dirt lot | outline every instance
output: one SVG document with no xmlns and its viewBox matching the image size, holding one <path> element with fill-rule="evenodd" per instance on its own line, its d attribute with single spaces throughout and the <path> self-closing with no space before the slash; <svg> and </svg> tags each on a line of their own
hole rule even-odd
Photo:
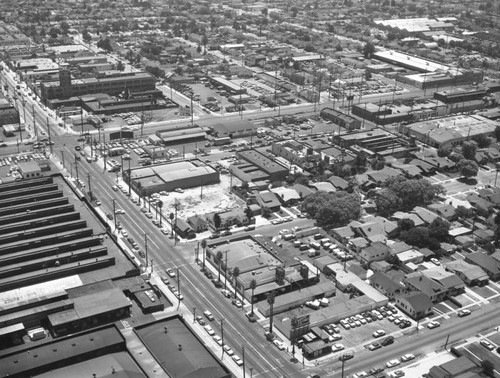
<svg viewBox="0 0 500 378">
<path fill-rule="evenodd" d="M 244 206 L 243 201 L 234 195 L 229 193 L 230 178 L 229 175 L 224 175 L 220 175 L 221 182 L 216 185 L 212 185 L 201 188 L 196 188 L 188 189 L 181 193 L 172 192 L 167 196 L 161 196 L 161 199 L 164 204 L 162 213 L 166 218 L 173 211 L 176 200 L 178 204 L 178 210 L 177 217 L 183 219 L 196 214 L 204 214 L 210 212 L 220 212 L 238 207 Z M 240 185 L 239 179 L 233 177 L 233 185 Z M 202 192 L 202 198 L 199 196 Z"/>
</svg>

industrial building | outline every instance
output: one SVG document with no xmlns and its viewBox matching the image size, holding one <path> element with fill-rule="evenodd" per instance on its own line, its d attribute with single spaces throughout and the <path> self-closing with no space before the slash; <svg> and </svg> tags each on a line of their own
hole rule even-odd
<svg viewBox="0 0 500 378">
<path fill-rule="evenodd" d="M 19 114 L 16 108 L 0 93 L 0 126 L 11 124 L 19 123 L 20 119 Z"/>
<path fill-rule="evenodd" d="M 346 148 L 350 148 L 357 152 L 364 151 L 369 156 L 386 156 L 391 155 L 395 156 L 399 155 L 403 155 L 410 151 L 408 144 L 396 135 L 385 130 L 377 128 L 367 131 L 363 131 L 355 133 L 348 133 L 335 136 L 336 143 L 342 147 Z"/>
<path fill-rule="evenodd" d="M 171 163 L 135 168 L 128 172 L 124 172 L 124 181 L 130 180 L 132 188 L 143 196 L 147 196 L 162 191 L 173 191 L 178 188 L 184 189 L 215 184 L 220 182 L 219 172 L 197 159 L 184 160 Z"/>
<path fill-rule="evenodd" d="M 325 108 L 321 110 L 320 115 L 323 118 L 331 121 L 337 125 L 351 131 L 357 129 L 361 129 L 361 121 L 355 117 L 332 108 Z"/>
<path fill-rule="evenodd" d="M 229 80 L 225 79 L 222 77 L 210 77 L 210 81 L 213 85 L 222 87 L 225 90 L 232 94 L 244 94 L 248 91 L 244 88 L 240 85 L 234 83 Z"/>
<path fill-rule="evenodd" d="M 498 123 L 478 115 L 460 115 L 424 121 L 403 126 L 401 131 L 406 135 L 437 148 L 454 146 L 459 145 L 477 135 L 483 135 L 488 136 L 493 135 Z"/>
<path fill-rule="evenodd" d="M 40 95 L 45 104 L 49 100 L 67 98 L 77 96 L 84 96 L 89 94 L 104 93 L 111 95 L 117 95 L 125 91 L 129 91 L 130 93 L 152 91 L 156 89 L 156 78 L 152 75 L 146 72 L 126 72 L 112 71 L 105 73 L 100 73 L 96 78 L 72 79 L 69 71 L 62 68 L 59 72 L 59 81 L 48 81 L 40 83 Z"/>
<path fill-rule="evenodd" d="M 239 163 L 231 165 L 230 169 L 233 174 L 243 181 L 252 182 L 270 181 L 271 182 L 284 180 L 287 176 L 289 172 L 289 169 L 272 160 L 263 154 L 255 150 L 246 150 L 237 152 L 237 156 L 240 160 Z"/>
</svg>

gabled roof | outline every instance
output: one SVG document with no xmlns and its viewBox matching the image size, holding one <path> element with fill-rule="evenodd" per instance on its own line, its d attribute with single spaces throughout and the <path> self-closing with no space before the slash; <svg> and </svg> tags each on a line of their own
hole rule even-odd
<svg viewBox="0 0 500 378">
<path fill-rule="evenodd" d="M 425 223 L 430 224 L 437 218 L 439 217 L 438 215 L 434 213 L 429 210 L 419 206 L 417 206 L 411 211 L 414 213 L 418 215 Z"/>
<path fill-rule="evenodd" d="M 390 293 L 394 293 L 398 291 L 398 290 L 401 291 L 405 289 L 405 287 L 399 283 L 393 280 L 383 272 L 375 272 L 370 278 L 370 282 L 372 285 L 376 284 L 385 290 L 385 292 Z"/>
<path fill-rule="evenodd" d="M 435 268 L 427 269 L 421 272 L 422 274 L 433 280 L 437 282 L 447 289 L 455 288 L 460 287 L 464 287 L 465 285 L 463 281 L 456 274 L 447 271 L 441 267 L 437 267 Z"/>
<path fill-rule="evenodd" d="M 338 189 L 346 190 L 349 186 L 349 184 L 347 181 L 340 177 L 334 175 L 329 177 L 328 180 L 330 182 Z"/>
<path fill-rule="evenodd" d="M 474 264 L 477 265 L 486 271 L 495 274 L 500 274 L 500 262 L 495 259 L 491 256 L 481 252 L 474 252 L 476 253 L 471 253 L 466 256 L 466 261 L 469 261 Z"/>
<path fill-rule="evenodd" d="M 415 312 L 428 311 L 433 305 L 428 295 L 424 293 L 420 292 L 410 292 L 410 293 L 399 296 L 403 298 L 411 305 Z"/>
<path fill-rule="evenodd" d="M 411 285 L 421 292 L 426 294 L 430 297 L 436 294 L 445 292 L 445 288 L 440 284 L 423 275 L 420 271 L 416 273 L 412 273 L 408 274 L 404 280 L 407 284 Z"/>
<path fill-rule="evenodd" d="M 205 217 L 197 214 L 197 215 L 192 216 L 187 218 L 187 222 L 193 227 L 203 226 L 207 224 L 208 223 Z"/>
</svg>

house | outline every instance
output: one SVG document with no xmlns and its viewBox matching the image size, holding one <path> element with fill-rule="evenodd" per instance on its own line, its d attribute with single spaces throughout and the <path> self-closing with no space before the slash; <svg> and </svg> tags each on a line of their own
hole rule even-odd
<svg viewBox="0 0 500 378">
<path fill-rule="evenodd" d="M 272 211 L 279 211 L 281 206 L 281 204 L 279 200 L 275 194 L 271 192 L 260 192 L 262 193 L 255 195 L 255 199 L 258 205 L 262 208 L 266 207 L 270 209 Z"/>
<path fill-rule="evenodd" d="M 407 314 L 415 320 L 419 320 L 425 318 L 431 311 L 433 304 L 427 294 L 420 292 L 416 292 L 412 291 L 412 292 L 398 296 L 396 299 L 395 306 L 399 308 L 403 312 Z"/>
<path fill-rule="evenodd" d="M 445 288 L 448 296 L 455 296 L 464 292 L 465 290 L 465 284 L 463 280 L 458 277 L 455 273 L 447 271 L 442 267 L 436 267 L 429 269 L 423 270 L 421 273 L 425 276 L 433 280 L 438 283 Z"/>
<path fill-rule="evenodd" d="M 349 187 L 349 183 L 347 181 L 340 177 L 336 176 L 330 176 L 328 179 L 329 182 L 338 190 L 345 190 Z"/>
<path fill-rule="evenodd" d="M 355 236 L 355 233 L 349 225 L 342 227 L 336 228 L 332 230 L 332 236 L 336 239 L 345 244 L 348 243 L 349 240 Z"/>
<path fill-rule="evenodd" d="M 195 232 L 187 222 L 182 219 L 178 218 L 177 220 L 176 218 L 174 229 L 177 235 L 181 236 L 180 237 L 188 239 L 193 238 L 196 236 Z"/>
<path fill-rule="evenodd" d="M 432 280 L 420 272 L 411 273 L 406 276 L 403 281 L 406 286 L 410 290 L 423 293 L 427 295 L 430 300 L 435 303 L 441 302 L 447 294 L 446 289 L 440 284 Z"/>
<path fill-rule="evenodd" d="M 415 226 L 421 226 L 425 224 L 425 223 L 417 214 L 398 211 L 392 215 L 391 220 L 398 221 L 404 219 L 409 219 L 413 221 Z"/>
<path fill-rule="evenodd" d="M 300 184 L 295 184 L 293 187 L 302 199 L 306 198 L 309 195 L 314 193 L 316 191 L 304 185 Z"/>
<path fill-rule="evenodd" d="M 297 204 L 301 199 L 301 197 L 297 192 L 296 190 L 292 188 L 278 187 L 277 188 L 273 188 L 269 190 L 276 195 L 281 203 L 285 206 L 293 206 Z"/>
<path fill-rule="evenodd" d="M 401 252 L 396 255 L 401 264 L 405 264 L 410 263 L 418 264 L 422 263 L 424 259 L 424 255 L 419 251 L 415 249 L 410 249 L 403 252 Z"/>
<path fill-rule="evenodd" d="M 431 224 L 435 219 L 439 217 L 438 215 L 431 211 L 422 207 L 418 206 L 416 206 L 411 212 L 417 215 L 427 224 Z"/>
<path fill-rule="evenodd" d="M 428 210 L 432 211 L 448 221 L 454 219 L 455 217 L 455 209 L 452 205 L 448 204 L 435 203 L 433 204 L 428 205 Z"/>
<path fill-rule="evenodd" d="M 481 252 L 471 253 L 466 255 L 465 260 L 467 262 L 478 266 L 483 269 L 491 280 L 496 281 L 500 278 L 500 262 L 491 256 Z"/>
<path fill-rule="evenodd" d="M 397 223 L 392 222 L 385 218 L 377 216 L 369 216 L 364 219 L 364 223 L 352 224 L 351 227 L 359 236 L 364 237 L 368 239 L 373 241 L 372 237 L 378 235 L 382 235 L 386 237 L 395 230 L 397 229 Z"/>
<path fill-rule="evenodd" d="M 367 265 L 375 261 L 379 261 L 386 260 L 390 255 L 391 257 L 390 249 L 387 245 L 381 242 L 375 242 L 370 245 L 362 250 L 359 255 L 361 262 Z"/>
<path fill-rule="evenodd" d="M 238 225 L 239 226 L 248 224 L 250 221 L 247 216 L 244 208 L 235 208 L 225 212 L 219 213 L 221 220 L 221 228 L 228 228 L 234 225 Z"/>
<path fill-rule="evenodd" d="M 187 222 L 193 229 L 196 233 L 200 233 L 208 230 L 208 222 L 206 218 L 204 216 L 200 215 L 195 215 L 187 218 Z"/>
<path fill-rule="evenodd" d="M 392 299 L 399 296 L 405 292 L 405 287 L 400 283 L 395 281 L 390 277 L 386 274 L 378 271 L 373 274 L 370 278 L 370 284 L 375 288 L 388 297 Z"/>
<path fill-rule="evenodd" d="M 367 239 L 360 237 L 356 237 L 358 238 L 353 238 L 349 240 L 348 244 L 349 248 L 357 253 L 359 253 L 362 249 L 367 247 L 369 245 L 369 241 Z"/>
</svg>

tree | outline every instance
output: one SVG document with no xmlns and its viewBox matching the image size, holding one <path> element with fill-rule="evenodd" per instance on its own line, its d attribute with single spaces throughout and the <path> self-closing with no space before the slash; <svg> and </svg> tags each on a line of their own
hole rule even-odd
<svg viewBox="0 0 500 378">
<path fill-rule="evenodd" d="M 476 162 L 469 160 L 463 159 L 457 164 L 460 170 L 461 175 L 467 180 L 471 178 L 471 177 L 475 177 L 478 174 L 479 168 Z"/>
<path fill-rule="evenodd" d="M 428 248 L 432 250 L 436 250 L 440 248 L 440 244 L 438 240 L 430 236 L 429 228 L 420 226 L 421 227 L 415 227 L 407 231 L 401 232 L 399 238 L 403 241 L 410 245 L 415 246 L 422 248 Z"/>
<path fill-rule="evenodd" d="M 473 160 L 475 156 L 476 152 L 476 146 L 473 144 L 469 142 L 464 142 L 462 146 L 462 153 L 465 159 Z"/>
<path fill-rule="evenodd" d="M 403 219 L 399 219 L 397 223 L 399 228 L 401 232 L 405 231 L 409 231 L 411 229 L 415 227 L 415 223 L 412 219 L 408 218 L 401 218 Z"/>
<path fill-rule="evenodd" d="M 263 8 L 261 11 L 262 15 L 267 16 L 268 14 L 268 8 Z"/>
<path fill-rule="evenodd" d="M 205 51 L 206 51 L 207 46 L 208 42 L 208 38 L 206 34 L 204 34 L 202 38 L 202 41 L 201 42 L 204 47 Z"/>
<path fill-rule="evenodd" d="M 249 225 L 250 224 L 253 216 L 253 213 L 251 209 L 249 208 L 251 207 L 246 207 L 245 210 L 245 216 L 247 217 L 248 221 Z"/>
<path fill-rule="evenodd" d="M 214 225 L 217 230 L 221 227 L 221 223 L 222 221 L 220 215 L 217 213 L 215 213 L 213 217 Z"/>
<path fill-rule="evenodd" d="M 342 226 L 346 224 L 351 220 L 359 218 L 361 211 L 361 204 L 360 197 L 355 193 L 349 193 L 345 191 L 341 191 L 330 193 L 322 191 L 318 191 L 306 197 L 302 204 L 301 209 L 303 212 L 308 213 L 311 217 L 315 218 L 319 226 Z"/>
<path fill-rule="evenodd" d="M 272 335 L 273 331 L 273 306 L 275 302 L 275 294 L 274 292 L 270 292 L 267 297 L 267 301 L 270 306 L 270 320 L 269 331 Z"/>
<path fill-rule="evenodd" d="M 483 371 L 487 376 L 494 377 L 494 371 L 495 367 L 493 363 L 489 360 L 484 360 L 481 362 L 481 366 L 483 370 Z"/>
<path fill-rule="evenodd" d="M 218 251 L 214 259 L 218 267 L 218 280 L 216 281 L 220 282 L 221 268 L 221 264 L 223 256 L 222 252 L 220 251 Z"/>
<path fill-rule="evenodd" d="M 435 219 L 434 219 L 429 228 L 430 232 L 430 236 L 437 239 L 441 241 L 445 241 L 448 239 L 449 235 L 450 223 L 446 220 L 440 217 L 439 217 Z"/>
<path fill-rule="evenodd" d="M 82 33 L 82 38 L 84 42 L 89 43 L 91 42 L 92 38 L 90 34 L 86 28 Z"/>
<path fill-rule="evenodd" d="M 257 288 L 257 283 L 255 279 L 252 279 L 250 282 L 250 289 L 252 290 L 251 305 L 251 314 L 253 317 L 254 313 L 254 293 L 256 286 Z"/>
<path fill-rule="evenodd" d="M 366 42 L 364 46 L 363 47 L 363 55 L 367 58 L 371 58 L 372 55 L 375 51 L 375 46 L 370 42 Z"/>
<path fill-rule="evenodd" d="M 156 204 L 158 209 L 159 209 L 159 213 L 160 229 L 162 226 L 162 216 L 161 212 L 163 205 L 163 201 L 159 200 L 158 200 Z"/>
<path fill-rule="evenodd" d="M 125 67 L 123 63 L 121 62 L 123 61 L 118 61 L 116 66 L 116 70 L 120 71 L 124 71 Z"/>
<path fill-rule="evenodd" d="M 479 148 L 486 148 L 491 144 L 491 140 L 485 135 L 483 134 L 479 134 L 472 137 L 472 139 L 476 142 L 477 142 Z"/>
<path fill-rule="evenodd" d="M 68 33 L 69 28 L 70 28 L 69 24 L 65 21 L 62 21 L 60 24 L 60 28 L 62 32 L 62 34 L 63 34 L 67 35 Z"/>
<path fill-rule="evenodd" d="M 174 220 L 175 216 L 174 213 L 170 213 L 169 216 L 170 221 L 171 225 L 171 235 L 173 238 L 174 224 Z"/>
<path fill-rule="evenodd" d="M 391 215 L 400 208 L 402 204 L 402 200 L 391 190 L 387 188 L 383 188 L 377 192 L 374 200 L 377 207 L 377 211 L 380 215 L 385 216 Z"/>
<path fill-rule="evenodd" d="M 205 271 L 205 258 L 206 254 L 207 240 L 202 238 L 201 245 L 203 252 L 203 261 L 202 270 Z"/>
<path fill-rule="evenodd" d="M 238 278 L 240 274 L 240 270 L 237 266 L 233 268 L 233 270 L 232 275 L 234 279 L 234 286 L 235 294 L 235 298 L 238 299 L 237 284 L 237 278 Z M 243 300 L 243 294 L 242 296 L 242 302 Z"/>
<path fill-rule="evenodd" d="M 457 207 L 455 211 L 456 216 L 461 219 L 467 219 L 471 218 L 474 214 L 474 210 L 471 208 L 467 208 L 461 205 Z"/>
<path fill-rule="evenodd" d="M 110 52 L 113 51 L 109 38 L 105 38 L 107 39 L 100 39 L 97 43 L 97 47 L 106 51 L 106 52 Z"/>
<path fill-rule="evenodd" d="M 425 205 L 431 203 L 437 197 L 444 194 L 445 190 L 442 185 L 434 185 L 424 179 L 408 179 L 402 175 L 388 178 L 384 183 L 385 187 L 391 190 L 401 199 L 402 203 L 401 208 L 405 210 L 412 209 L 416 206 Z"/>
<path fill-rule="evenodd" d="M 264 206 L 264 208 L 263 206 L 261 210 L 262 212 L 262 216 L 265 218 L 269 218 L 271 216 L 272 212 L 270 208 L 266 206 Z"/>
<path fill-rule="evenodd" d="M 500 126 L 497 126 L 495 129 L 494 134 L 495 132 L 495 136 L 498 142 L 499 140 L 500 142 Z"/>
</svg>

